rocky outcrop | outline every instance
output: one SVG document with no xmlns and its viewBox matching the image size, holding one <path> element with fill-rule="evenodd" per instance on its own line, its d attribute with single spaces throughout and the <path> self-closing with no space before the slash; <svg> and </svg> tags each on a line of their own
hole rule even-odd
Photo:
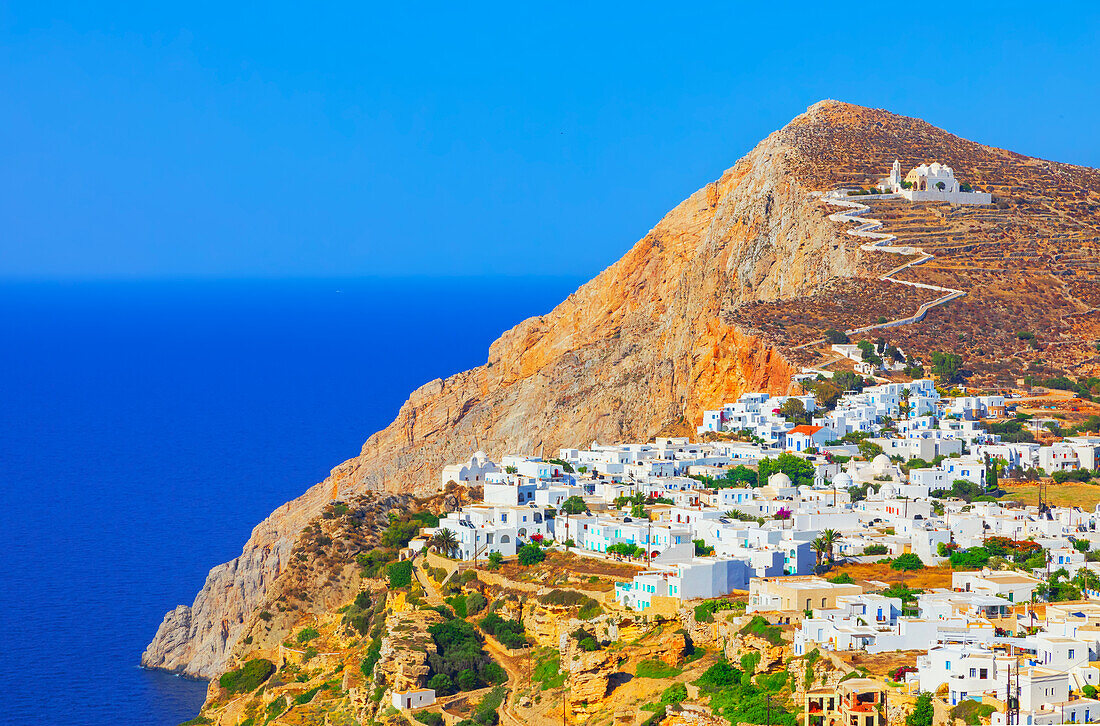
<svg viewBox="0 0 1100 726">
<path fill-rule="evenodd" d="M 352 558 L 358 549 L 367 549 L 387 523 L 389 510 L 407 508 L 414 499 L 407 495 L 363 497 L 349 497 L 350 514 L 329 520 L 316 515 L 264 545 L 248 546 L 239 558 L 214 568 L 192 606 L 180 606 L 166 614 L 155 637 L 141 657 L 141 665 L 208 679 L 220 673 L 243 636 L 253 639 L 249 648 L 274 647 L 303 613 L 324 613 L 346 602 L 361 586 Z M 250 545 L 276 536 L 270 517 L 253 531 Z M 296 521 L 310 509 L 290 503 L 284 506 L 286 522 Z M 323 533 L 329 541 L 320 548 L 317 539 Z M 327 499 L 313 513 L 319 515 Z M 309 600 L 301 600 L 301 593 L 309 593 Z"/>
<path fill-rule="evenodd" d="M 960 170 L 981 169 L 975 181 L 1004 177 L 1006 168 L 1038 186 L 1051 166 L 961 140 L 916 120 L 835 102 L 821 102 L 766 139 L 730 169 L 679 204 L 619 260 L 548 313 L 522 322 L 491 344 L 485 365 L 424 384 L 410 395 L 392 424 L 368 438 L 359 455 L 334 468 L 329 478 L 273 513 L 254 530 L 239 559 L 214 569 L 189 611 L 170 612 L 142 660 L 146 665 L 198 675 L 215 674 L 240 633 L 240 625 L 282 569 L 297 533 L 331 499 L 371 490 L 424 493 L 436 489 L 441 468 L 481 448 L 496 457 L 508 451 L 551 455 L 561 445 L 647 438 L 660 431 L 691 430 L 703 411 L 750 390 L 787 392 L 794 371 L 792 341 L 779 333 L 806 323 L 800 301 L 816 299 L 815 309 L 862 310 L 861 285 L 836 286 L 870 267 L 858 242 L 828 220 L 815 193 L 851 182 L 870 184 L 897 156 L 908 160 L 915 151 L 966 155 L 944 159 Z M 1100 184 L 1100 177 L 1091 171 L 1055 165 L 1066 181 L 1076 185 L 1072 197 L 1053 196 L 1048 204 L 1086 214 Z M 936 331 L 928 340 L 959 339 L 944 307 L 918 327 Z M 997 230 L 1004 220 L 987 211 L 966 230 Z M 1059 315 L 1085 309 L 1075 302 L 1064 309 L 1042 302 Z M 1086 280 L 1074 282 L 1073 291 L 1096 288 Z M 950 305 L 978 305 L 978 296 Z M 943 275 L 924 265 L 919 275 Z M 743 314 L 754 305 L 764 318 Z M 844 290 L 842 300 L 828 290 Z M 981 332 L 966 337 L 980 343 Z"/>
<path fill-rule="evenodd" d="M 285 566 L 293 545 L 295 532 L 273 537 L 261 547 L 248 547 L 240 557 L 212 569 L 203 588 L 191 606 L 180 605 L 165 616 L 154 638 L 141 657 L 141 665 L 199 677 L 211 678 L 221 671 L 243 625 L 264 597 L 268 587 Z M 253 532 L 253 542 L 266 521 Z M 275 535 L 268 529 L 268 536 Z"/>
</svg>

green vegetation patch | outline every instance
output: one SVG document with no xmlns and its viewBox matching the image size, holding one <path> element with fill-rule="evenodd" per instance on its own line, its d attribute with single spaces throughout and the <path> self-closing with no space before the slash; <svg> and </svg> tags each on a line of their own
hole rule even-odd
<svg viewBox="0 0 1100 726">
<path fill-rule="evenodd" d="M 785 710 L 780 699 L 774 698 L 775 693 L 786 684 L 786 671 L 757 679 L 757 684 L 752 683 L 751 674 L 746 674 L 723 660 L 710 667 L 696 682 L 701 694 L 709 697 L 711 710 L 733 723 L 770 724 L 784 726 L 796 726 L 797 722 L 795 715 Z"/>
<path fill-rule="evenodd" d="M 411 560 L 406 560 L 393 563 L 387 566 L 387 573 L 389 581 L 389 586 L 393 589 L 409 587 L 412 582 L 413 568 L 413 564 Z"/>
<path fill-rule="evenodd" d="M 662 661 L 655 659 L 646 659 L 637 664 L 635 675 L 640 678 L 649 678 L 660 679 L 676 677 L 681 674 L 682 669 L 667 664 Z"/>
<path fill-rule="evenodd" d="M 747 624 L 740 629 L 739 634 L 744 635 L 753 635 L 761 638 L 773 645 L 777 646 L 783 644 L 782 630 L 778 626 L 772 625 L 763 617 L 758 615 L 753 617 Z"/>
<path fill-rule="evenodd" d="M 697 622 L 713 622 L 715 612 L 738 609 L 739 604 L 729 600 L 715 599 L 705 601 L 694 607 L 694 617 Z"/>
<path fill-rule="evenodd" d="M 556 649 L 542 648 L 535 653 L 535 660 L 537 664 L 533 670 L 531 678 L 533 682 L 541 684 L 541 690 L 545 691 L 563 687 L 567 676 L 560 668 L 560 656 Z"/>
<path fill-rule="evenodd" d="M 264 659 L 254 659 L 246 662 L 241 668 L 224 673 L 219 680 L 219 685 L 231 694 L 250 692 L 256 689 L 274 673 L 275 667 L 271 661 Z"/>
</svg>

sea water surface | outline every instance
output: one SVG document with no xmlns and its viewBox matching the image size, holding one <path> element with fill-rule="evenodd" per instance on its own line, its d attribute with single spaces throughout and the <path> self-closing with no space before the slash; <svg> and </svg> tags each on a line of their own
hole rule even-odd
<svg viewBox="0 0 1100 726">
<path fill-rule="evenodd" d="M 410 391 L 429 380 L 484 363 L 489 342 L 523 318 L 548 311 L 575 288 L 579 280 L 552 278 L 494 279 L 0 283 L 0 618 L 4 647 L 0 656 L 0 682 L 5 683 L 4 724 L 118 724 L 173 725 L 196 715 L 207 684 L 138 668 L 139 656 L 168 609 L 192 601 L 211 567 L 238 555 L 253 526 L 275 508 L 326 476 L 330 468 L 356 453 L 369 434 L 389 423 Z"/>
</svg>

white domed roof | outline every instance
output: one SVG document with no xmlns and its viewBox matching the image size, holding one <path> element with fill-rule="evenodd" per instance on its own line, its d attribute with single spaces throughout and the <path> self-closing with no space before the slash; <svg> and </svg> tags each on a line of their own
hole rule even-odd
<svg viewBox="0 0 1100 726">
<path fill-rule="evenodd" d="M 853 485 L 853 478 L 846 472 L 842 471 L 833 478 L 833 486 L 836 488 L 847 488 Z"/>
<path fill-rule="evenodd" d="M 776 472 L 769 476 L 767 484 L 773 487 L 789 487 L 792 483 L 789 477 L 784 472 Z"/>
<path fill-rule="evenodd" d="M 892 483 L 885 483 L 880 489 L 879 494 L 884 499 L 897 497 L 897 489 Z"/>
<path fill-rule="evenodd" d="M 889 457 L 882 452 L 873 458 L 872 465 L 875 470 L 881 472 L 886 470 L 891 464 Z"/>
</svg>

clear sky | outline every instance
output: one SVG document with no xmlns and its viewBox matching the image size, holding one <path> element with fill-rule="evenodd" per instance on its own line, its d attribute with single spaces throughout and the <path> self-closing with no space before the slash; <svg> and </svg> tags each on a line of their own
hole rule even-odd
<svg viewBox="0 0 1100 726">
<path fill-rule="evenodd" d="M 318 3 L 269 1 L 264 3 L 0 2 L 0 277 L 315 276 L 441 274 L 593 274 L 615 260 L 671 207 L 722 172 L 763 137 L 821 98 L 835 98 L 917 116 L 971 139 L 1058 161 L 1100 166 L 1100 12 L 1096 3 L 809 3 L 797 10 L 784 3 L 552 3 Z"/>
</svg>

